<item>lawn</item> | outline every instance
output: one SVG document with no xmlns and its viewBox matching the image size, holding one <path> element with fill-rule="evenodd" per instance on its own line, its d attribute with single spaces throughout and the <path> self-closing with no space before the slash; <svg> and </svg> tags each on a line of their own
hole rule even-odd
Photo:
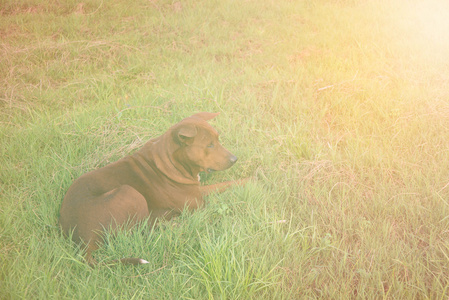
<svg viewBox="0 0 449 300">
<path fill-rule="evenodd" d="M 449 298 L 449 38 L 449 7 L 444 1 L 368 0 L 257 0 L 185 0 L 85 1 L 1 0 L 0 7 L 0 299 L 433 299 Z M 138 255 L 151 263 L 137 267 L 122 265 L 91 268 L 84 263 L 83 251 L 62 235 L 58 227 L 59 208 L 69 185 L 80 175 L 134 152 L 148 140 L 165 132 L 173 124 L 199 111 L 221 112 L 211 123 L 220 131 L 222 143 L 240 159 L 230 170 L 202 177 L 204 184 L 251 177 L 249 184 L 207 197 L 207 207 L 192 214 L 187 212 L 153 230 L 143 225 L 133 231 L 106 236 L 106 244 L 94 254 L 99 262 Z"/>
</svg>

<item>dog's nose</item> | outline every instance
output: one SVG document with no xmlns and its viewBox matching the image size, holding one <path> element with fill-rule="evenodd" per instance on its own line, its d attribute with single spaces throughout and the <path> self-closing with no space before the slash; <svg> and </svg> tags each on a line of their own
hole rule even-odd
<svg viewBox="0 0 449 300">
<path fill-rule="evenodd" d="M 230 161 L 233 165 L 238 159 L 236 156 L 232 155 L 230 157 Z"/>
</svg>

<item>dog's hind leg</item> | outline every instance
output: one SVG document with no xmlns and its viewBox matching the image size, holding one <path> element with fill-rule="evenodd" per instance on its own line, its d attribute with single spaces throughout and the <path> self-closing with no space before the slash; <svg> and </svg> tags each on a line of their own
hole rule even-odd
<svg viewBox="0 0 449 300">
<path fill-rule="evenodd" d="M 82 222 L 78 222 L 77 226 L 74 232 L 75 241 L 81 241 L 87 245 L 85 258 L 89 265 L 93 266 L 97 264 L 96 260 L 92 256 L 92 252 L 96 250 L 103 241 L 103 235 L 105 230 L 110 230 L 114 231 L 120 228 L 126 228 L 131 227 L 139 222 L 145 221 L 149 216 L 147 203 L 145 199 L 139 192 L 129 185 L 123 185 L 106 193 L 91 199 L 85 204 L 80 214 L 82 217 Z M 147 263 L 146 261 L 138 258 L 120 259 L 122 263 L 138 264 Z"/>
</svg>

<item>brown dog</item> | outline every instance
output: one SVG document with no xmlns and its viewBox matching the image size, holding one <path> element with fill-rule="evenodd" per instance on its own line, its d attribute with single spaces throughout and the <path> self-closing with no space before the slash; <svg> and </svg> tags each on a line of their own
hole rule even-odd
<svg viewBox="0 0 449 300">
<path fill-rule="evenodd" d="M 193 115 L 170 128 L 165 134 L 146 143 L 139 151 L 116 162 L 83 175 L 71 185 L 63 201 L 60 212 L 60 224 L 64 233 L 68 236 L 71 232 L 74 242 L 87 244 L 86 259 L 91 266 L 97 263 L 91 254 L 102 241 L 102 234 L 105 229 L 112 229 L 125 225 L 131 225 L 143 220 L 148 220 L 152 226 L 159 219 L 169 219 L 179 214 L 185 208 L 192 210 L 204 205 L 203 196 L 213 191 L 222 191 L 236 182 L 228 182 L 207 186 L 200 186 L 198 175 L 200 171 L 209 172 L 228 169 L 237 161 L 237 157 L 224 148 L 218 141 L 218 133 L 207 121 L 219 115 L 205 112 Z M 142 264 L 148 261 L 135 258 L 124 258 L 121 263 Z"/>
</svg>

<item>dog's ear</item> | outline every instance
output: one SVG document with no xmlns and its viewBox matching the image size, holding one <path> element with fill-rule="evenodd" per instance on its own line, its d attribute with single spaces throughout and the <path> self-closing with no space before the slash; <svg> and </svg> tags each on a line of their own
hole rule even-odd
<svg viewBox="0 0 449 300">
<path fill-rule="evenodd" d="M 208 121 L 214 118 L 220 114 L 218 113 L 214 113 L 204 112 L 200 112 L 202 113 L 198 113 L 191 116 L 191 118 L 197 118 L 206 121 Z"/>
<path fill-rule="evenodd" d="M 174 131 L 174 137 L 173 137 L 176 142 L 181 145 L 189 145 L 194 142 L 193 141 L 194 137 L 196 136 L 198 131 L 197 130 L 196 126 L 189 124 L 185 125 L 181 125 L 178 129 Z"/>
</svg>

